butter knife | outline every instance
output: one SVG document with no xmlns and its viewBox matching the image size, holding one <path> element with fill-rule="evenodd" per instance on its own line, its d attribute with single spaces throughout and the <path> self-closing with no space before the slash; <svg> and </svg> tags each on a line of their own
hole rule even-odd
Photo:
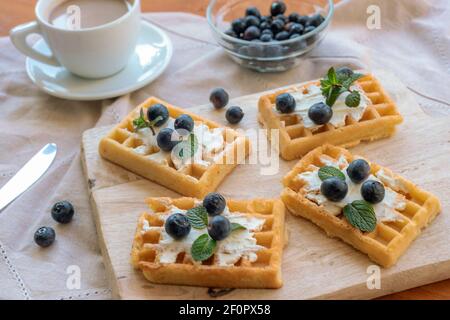
<svg viewBox="0 0 450 320">
<path fill-rule="evenodd" d="M 31 186 L 45 173 L 52 163 L 56 155 L 57 147 L 53 142 L 46 145 L 36 154 L 0 189 L 0 211 L 3 209 Z"/>
</svg>

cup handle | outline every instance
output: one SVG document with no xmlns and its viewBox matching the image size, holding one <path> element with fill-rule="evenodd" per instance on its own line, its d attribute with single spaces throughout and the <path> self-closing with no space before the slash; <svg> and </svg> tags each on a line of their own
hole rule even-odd
<svg viewBox="0 0 450 320">
<path fill-rule="evenodd" d="M 49 65 L 60 66 L 60 64 L 54 56 L 53 54 L 49 55 L 44 54 L 36 50 L 29 45 L 26 40 L 29 35 L 34 34 L 38 34 L 42 36 L 41 30 L 37 22 L 35 21 L 28 23 L 24 24 L 14 27 L 10 32 L 10 38 L 15 47 L 24 54 L 29 57 L 33 59 Z"/>
</svg>

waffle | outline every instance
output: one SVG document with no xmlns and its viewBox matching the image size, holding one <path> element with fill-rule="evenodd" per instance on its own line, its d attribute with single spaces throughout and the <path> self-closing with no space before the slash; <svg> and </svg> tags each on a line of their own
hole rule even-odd
<svg viewBox="0 0 450 320">
<path fill-rule="evenodd" d="M 225 266 L 218 266 L 216 254 L 204 262 L 194 262 L 190 257 L 189 253 L 185 252 L 178 253 L 175 263 L 161 263 L 158 247 L 164 222 L 163 216 L 168 214 L 169 207 L 173 205 L 178 208 L 188 210 L 196 205 L 196 199 L 186 197 L 177 199 L 165 198 L 150 198 L 146 200 L 152 212 L 145 212 L 140 216 L 132 248 L 131 259 L 132 264 L 136 269 L 140 269 L 148 280 L 155 283 L 200 286 L 219 288 L 278 288 L 282 286 L 281 263 L 283 247 L 287 242 L 284 223 L 285 215 L 285 208 L 281 200 L 273 200 L 257 199 L 248 201 L 240 200 L 227 200 L 227 206 L 231 214 L 237 212 L 254 217 L 265 219 L 262 229 L 254 232 L 254 237 L 257 241 L 257 245 L 263 246 L 256 253 L 258 258 L 254 262 L 242 257 L 233 265 Z M 144 228 L 144 225 L 151 226 L 150 230 Z"/>
<path fill-rule="evenodd" d="M 402 118 L 397 109 L 396 105 L 389 97 L 377 79 L 368 74 L 356 81 L 372 104 L 367 107 L 361 119 L 358 122 L 349 116 L 346 117 L 344 126 L 336 128 L 329 123 L 313 129 L 304 127 L 303 122 L 300 116 L 295 114 L 281 114 L 276 111 L 274 107 L 276 98 L 279 94 L 286 92 L 304 91 L 310 85 L 319 85 L 319 81 L 314 81 L 295 87 L 293 87 L 267 95 L 261 97 L 259 101 L 259 120 L 266 129 L 279 129 L 279 152 L 284 160 L 289 160 L 298 159 L 309 151 L 317 147 L 327 143 L 344 147 L 350 147 L 358 144 L 362 141 L 371 141 L 382 138 L 391 136 L 395 131 L 395 126 L 402 122 Z M 269 140 L 271 135 L 268 134 Z"/>
<path fill-rule="evenodd" d="M 393 178 L 388 181 L 382 181 L 384 185 L 394 190 L 405 198 L 406 205 L 403 210 L 395 212 L 402 219 L 391 221 L 378 221 L 374 231 L 364 233 L 350 225 L 342 214 L 335 216 L 329 213 L 325 208 L 306 198 L 306 193 L 303 180 L 297 178 L 298 174 L 311 170 L 311 165 L 320 166 L 324 165 L 319 157 L 326 155 L 336 160 L 343 156 L 350 163 L 356 157 L 343 148 L 327 145 L 317 148 L 310 152 L 298 162 L 294 168 L 283 178 L 284 189 L 282 193 L 282 200 L 293 215 L 301 216 L 310 220 L 323 229 L 331 237 L 337 237 L 368 255 L 372 260 L 382 266 L 387 267 L 394 265 L 410 244 L 420 233 L 436 216 L 440 211 L 440 202 L 434 195 L 420 189 L 411 182 L 376 164 L 371 163 L 371 173 L 374 174 L 381 170 Z"/>
<path fill-rule="evenodd" d="M 210 192 L 215 190 L 225 177 L 240 163 L 244 162 L 250 151 L 250 144 L 249 139 L 228 128 L 203 118 L 180 108 L 171 105 L 154 97 L 151 97 L 127 115 L 125 119 L 115 127 L 100 141 L 99 152 L 101 156 L 133 172 L 186 196 L 191 196 L 200 198 Z M 203 123 L 210 129 L 223 128 L 223 135 L 226 147 L 220 157 L 208 166 L 204 166 L 197 163 L 193 163 L 177 169 L 169 157 L 166 163 L 161 163 L 148 158 L 150 154 L 160 151 L 156 146 L 143 155 L 134 151 L 143 145 L 143 141 L 134 135 L 133 121 L 139 114 L 141 107 L 146 115 L 147 107 L 160 103 L 167 107 L 171 118 L 175 118 L 182 114 L 188 114 L 194 119 L 195 123 Z"/>
</svg>

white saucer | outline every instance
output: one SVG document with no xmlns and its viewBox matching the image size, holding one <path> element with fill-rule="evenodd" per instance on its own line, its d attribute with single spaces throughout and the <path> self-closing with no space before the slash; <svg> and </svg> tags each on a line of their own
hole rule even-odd
<svg viewBox="0 0 450 320">
<path fill-rule="evenodd" d="M 166 68 L 172 56 L 172 43 L 166 34 L 159 28 L 145 21 L 142 21 L 141 31 L 135 51 L 128 65 L 121 71 L 111 77 L 95 80 L 81 78 L 72 74 L 64 68 L 51 66 L 38 62 L 29 58 L 26 61 L 26 67 L 29 78 L 41 89 L 49 94 L 60 98 L 74 100 L 97 100 L 115 97 L 134 91 L 143 87 L 159 76 Z M 45 42 L 41 40 L 34 45 L 35 49 L 48 54 L 49 50 Z"/>
</svg>

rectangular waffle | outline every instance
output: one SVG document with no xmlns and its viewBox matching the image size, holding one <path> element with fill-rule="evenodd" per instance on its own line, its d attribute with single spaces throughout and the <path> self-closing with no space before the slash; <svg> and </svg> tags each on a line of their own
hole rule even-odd
<svg viewBox="0 0 450 320">
<path fill-rule="evenodd" d="M 320 227 L 331 237 L 337 237 L 368 255 L 371 259 L 380 265 L 386 267 L 394 265 L 410 244 L 420 233 L 436 216 L 440 211 L 440 203 L 437 197 L 419 188 L 411 182 L 374 163 L 370 163 L 372 175 L 382 169 L 392 177 L 391 183 L 382 182 L 387 186 L 406 198 L 406 205 L 404 210 L 395 212 L 403 219 L 391 221 L 378 221 L 376 228 L 373 232 L 367 233 L 362 232 L 348 223 L 342 214 L 335 216 L 329 213 L 321 206 L 306 198 L 303 181 L 297 178 L 298 174 L 311 170 L 309 165 L 324 166 L 319 157 L 326 155 L 336 160 L 344 156 L 349 163 L 358 157 L 354 156 L 345 149 L 329 145 L 325 145 L 315 149 L 302 158 L 288 174 L 283 178 L 284 189 L 282 193 L 282 199 L 288 209 L 295 215 L 307 218 Z"/>
<path fill-rule="evenodd" d="M 250 151 L 250 142 L 248 138 L 238 134 L 235 130 L 225 127 L 180 108 L 174 106 L 155 97 L 151 97 L 128 114 L 126 118 L 116 126 L 100 141 L 99 152 L 101 156 L 127 169 L 159 184 L 171 189 L 183 195 L 201 198 L 208 193 L 215 190 L 227 175 L 240 163 L 244 162 Z M 145 116 L 147 108 L 159 102 L 168 108 L 170 117 L 175 118 L 182 114 L 189 114 L 195 122 L 201 122 L 211 129 L 218 128 L 224 128 L 223 135 L 227 147 L 219 159 L 207 167 L 202 166 L 195 163 L 188 165 L 181 170 L 177 170 L 171 160 L 166 164 L 159 163 L 148 158 L 149 154 L 160 150 L 154 149 L 147 154 L 139 154 L 133 150 L 144 143 L 133 135 L 133 120 L 139 115 L 139 111 L 143 108 Z"/>
<path fill-rule="evenodd" d="M 257 251 L 257 259 L 254 263 L 242 257 L 232 266 L 218 266 L 214 255 L 209 259 L 200 263 L 193 263 L 189 255 L 184 252 L 177 254 L 176 263 L 159 263 L 158 247 L 164 222 L 161 216 L 167 214 L 168 209 L 171 205 L 187 210 L 195 206 L 196 199 L 184 197 L 176 199 L 166 198 L 150 198 L 146 201 L 152 211 L 144 213 L 140 216 L 132 248 L 131 257 L 132 264 L 136 269 L 140 269 L 148 280 L 155 283 L 200 286 L 219 288 L 278 288 L 282 286 L 281 267 L 282 254 L 283 248 L 287 241 L 285 231 L 285 207 L 281 200 L 256 199 L 247 201 L 241 200 L 227 200 L 227 206 L 231 213 L 238 212 L 254 217 L 266 219 L 262 229 L 254 233 L 258 245 L 263 246 L 261 250 Z M 153 228 L 144 230 L 144 224 Z"/>
<path fill-rule="evenodd" d="M 329 123 L 321 126 L 315 130 L 311 128 L 305 128 L 300 116 L 295 114 L 279 114 L 274 107 L 276 98 L 280 93 L 289 92 L 302 91 L 312 84 L 318 85 L 319 81 L 313 81 L 303 85 L 290 88 L 267 95 L 261 97 L 259 101 L 259 112 L 258 119 L 266 129 L 279 129 L 279 151 L 283 159 L 287 160 L 291 160 L 299 158 L 311 150 L 326 143 L 347 147 L 353 146 L 358 144 L 362 141 L 371 141 L 390 136 L 395 132 L 395 126 L 402 122 L 402 117 L 399 113 L 395 104 L 387 94 L 379 82 L 372 74 L 365 75 L 356 82 L 364 92 L 367 97 L 371 100 L 372 104 L 367 107 L 362 118 L 358 122 L 348 115 L 344 126 L 337 128 Z M 268 134 L 269 140 L 272 134 Z"/>
</svg>

